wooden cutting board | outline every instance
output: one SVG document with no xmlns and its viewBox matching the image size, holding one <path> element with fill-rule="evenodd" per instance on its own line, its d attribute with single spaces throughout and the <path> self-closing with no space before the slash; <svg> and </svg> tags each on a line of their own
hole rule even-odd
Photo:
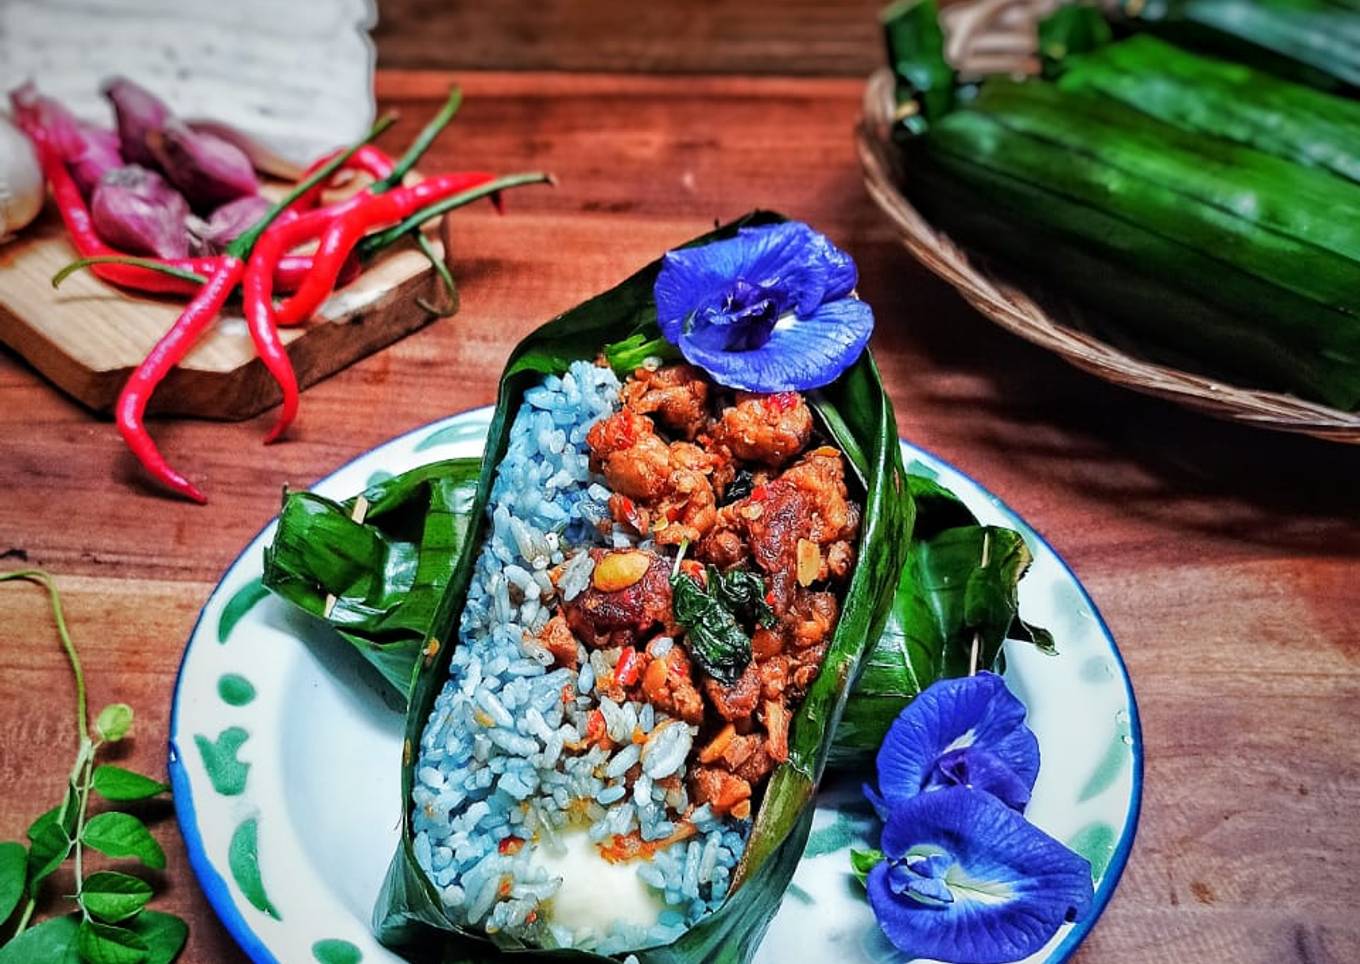
<svg viewBox="0 0 1360 964">
<path fill-rule="evenodd" d="M 78 256 L 67 240 L 58 214 L 50 205 L 41 218 L 14 241 L 0 246 L 0 338 L 56 385 L 95 411 L 110 411 L 126 378 L 179 315 L 185 300 L 137 295 L 106 284 L 88 272 L 76 273 L 54 290 L 51 276 Z M 417 299 L 440 305 L 444 298 L 427 258 L 411 246 L 392 250 L 374 260 L 355 281 L 334 293 L 305 327 L 281 330 L 301 386 L 305 387 L 433 321 L 436 316 L 419 305 Z M 215 326 L 164 381 L 150 401 L 149 411 L 230 420 L 249 418 L 280 402 L 280 393 L 255 353 L 237 301 L 232 301 Z"/>
</svg>

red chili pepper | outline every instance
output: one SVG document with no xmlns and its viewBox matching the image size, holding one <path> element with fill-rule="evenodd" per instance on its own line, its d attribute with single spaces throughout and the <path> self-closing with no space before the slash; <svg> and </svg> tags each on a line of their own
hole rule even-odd
<svg viewBox="0 0 1360 964">
<path fill-rule="evenodd" d="M 129 378 L 118 399 L 115 412 L 118 428 L 128 446 L 149 472 L 173 490 L 201 504 L 207 502 L 203 493 L 183 476 L 169 466 L 147 431 L 143 421 L 148 401 L 155 389 L 173 367 L 178 364 L 201 334 L 212 323 L 225 301 L 242 277 L 246 265 L 238 258 L 224 255 L 220 265 L 185 308 L 179 318 L 160 340 Z"/>
<path fill-rule="evenodd" d="M 278 246 L 282 235 L 267 231 L 260 239 L 247 263 L 242 286 L 244 315 L 258 356 L 280 387 L 282 400 L 278 417 L 265 439 L 265 445 L 276 441 L 294 420 L 299 406 L 299 390 L 295 372 L 277 329 L 273 295 L 273 265 L 281 255 Z"/>
<path fill-rule="evenodd" d="M 369 175 L 376 180 L 381 180 L 391 175 L 395 165 L 395 159 L 379 148 L 372 144 L 360 146 L 339 170 L 359 170 Z M 326 187 L 320 184 L 300 196 L 290 207 L 290 210 L 304 211 L 315 207 Z M 320 157 L 305 170 L 300 180 L 304 180 L 310 176 L 340 153 L 341 148 Z"/>
<path fill-rule="evenodd" d="M 331 223 L 322 234 L 314 258 L 314 267 L 293 295 L 278 307 L 279 324 L 290 324 L 310 318 L 334 289 L 341 269 L 354 247 L 366 233 L 376 227 L 397 222 L 423 207 L 491 180 L 493 175 L 483 172 L 459 172 L 434 176 L 409 187 L 398 188 L 379 195 L 356 195 L 362 201 L 348 211 L 333 214 Z"/>
<path fill-rule="evenodd" d="M 625 687 L 633 685 L 638 679 L 640 671 L 640 660 L 637 650 L 631 647 L 625 647 L 622 652 L 618 661 L 615 666 L 614 673 L 615 682 L 619 685 Z"/>
</svg>

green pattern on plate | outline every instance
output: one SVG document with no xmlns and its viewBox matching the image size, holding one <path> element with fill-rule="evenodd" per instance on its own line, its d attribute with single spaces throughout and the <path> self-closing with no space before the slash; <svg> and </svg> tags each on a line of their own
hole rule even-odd
<svg viewBox="0 0 1360 964">
<path fill-rule="evenodd" d="M 389 480 L 394 477 L 393 473 L 385 469 L 380 468 L 372 472 L 369 476 L 365 484 L 365 489 L 370 488 L 381 483 Z"/>
<path fill-rule="evenodd" d="M 1098 881 L 1102 878 L 1115 849 L 1116 835 L 1113 827 L 1103 822 L 1094 822 L 1082 828 L 1069 840 L 1068 846 L 1086 859 L 1091 864 L 1093 880 Z"/>
<path fill-rule="evenodd" d="M 844 810 L 838 810 L 833 821 L 829 825 L 815 829 L 810 833 L 803 857 L 808 859 L 848 848 L 857 842 L 865 842 L 865 835 L 872 826 L 873 820 L 866 816 L 853 816 Z"/>
<path fill-rule="evenodd" d="M 229 705 L 238 707 L 247 705 L 255 698 L 256 692 L 253 686 L 247 678 L 238 674 L 231 673 L 220 676 L 218 683 L 218 693 L 221 699 Z"/>
<path fill-rule="evenodd" d="M 199 750 L 206 771 L 214 789 L 220 794 L 227 796 L 236 796 L 244 791 L 250 764 L 242 762 L 236 757 L 240 747 L 249 736 L 248 731 L 239 727 L 224 729 L 215 742 L 202 735 L 195 735 L 194 740 Z"/>
<path fill-rule="evenodd" d="M 1131 761 L 1131 740 L 1127 718 L 1117 718 L 1114 737 L 1108 748 L 1079 795 L 1078 802 L 1085 802 L 1099 795 L 1111 786 L 1122 771 L 1125 765 Z"/>
<path fill-rule="evenodd" d="M 258 822 L 256 818 L 250 818 L 239 825 L 231 839 L 228 851 L 228 863 L 233 879 L 251 905 L 277 920 L 282 918 L 267 896 L 261 876 L 258 854 Z"/>
<path fill-rule="evenodd" d="M 260 601 L 268 595 L 268 590 L 264 587 L 261 577 L 256 577 L 237 590 L 223 608 L 219 617 L 217 637 L 219 643 L 226 643 L 237 623 Z"/>
<path fill-rule="evenodd" d="M 480 420 L 472 422 L 458 422 L 433 432 L 415 445 L 415 452 L 424 451 L 437 446 L 484 438 L 487 430 L 486 423 Z"/>
<path fill-rule="evenodd" d="M 312 945 L 312 953 L 315 960 L 324 964 L 358 964 L 362 959 L 362 952 L 353 944 L 347 941 L 336 939 L 319 940 Z"/>
</svg>

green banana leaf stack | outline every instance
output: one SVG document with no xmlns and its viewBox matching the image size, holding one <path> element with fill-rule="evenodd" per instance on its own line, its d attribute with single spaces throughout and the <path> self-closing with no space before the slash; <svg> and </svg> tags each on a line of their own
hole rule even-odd
<svg viewBox="0 0 1360 964">
<path fill-rule="evenodd" d="M 946 102 L 935 84 L 919 98 L 912 124 L 896 132 L 908 162 L 908 192 L 928 217 L 965 243 L 1031 272 L 1091 308 L 1100 334 L 1152 357 L 1257 387 L 1288 391 L 1349 411 L 1360 409 L 1360 188 L 1355 178 L 1360 144 L 1360 104 L 1281 80 L 1247 66 L 1212 60 L 1143 35 L 1111 43 L 1099 29 L 1077 29 L 1088 10 L 1062 11 L 1065 30 L 1043 29 L 1048 78 L 989 77 L 979 86 L 958 84 Z M 937 76 L 939 64 L 919 65 L 913 59 L 935 58 L 933 41 L 900 38 L 940 34 L 934 0 L 899 7 L 887 34 L 901 99 L 913 98 L 917 76 Z"/>
</svg>

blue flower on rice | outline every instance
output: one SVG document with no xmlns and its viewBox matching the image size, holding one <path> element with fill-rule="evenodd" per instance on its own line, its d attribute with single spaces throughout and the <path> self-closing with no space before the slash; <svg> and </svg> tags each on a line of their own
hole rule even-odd
<svg viewBox="0 0 1360 964">
<path fill-rule="evenodd" d="M 869 306 L 851 295 L 858 277 L 854 261 L 825 237 L 799 221 L 742 228 L 736 237 L 667 253 L 653 290 L 663 337 L 678 347 L 683 356 L 726 387 L 761 393 L 811 389 L 830 384 L 860 356 L 873 330 L 873 315 Z"/>
</svg>

